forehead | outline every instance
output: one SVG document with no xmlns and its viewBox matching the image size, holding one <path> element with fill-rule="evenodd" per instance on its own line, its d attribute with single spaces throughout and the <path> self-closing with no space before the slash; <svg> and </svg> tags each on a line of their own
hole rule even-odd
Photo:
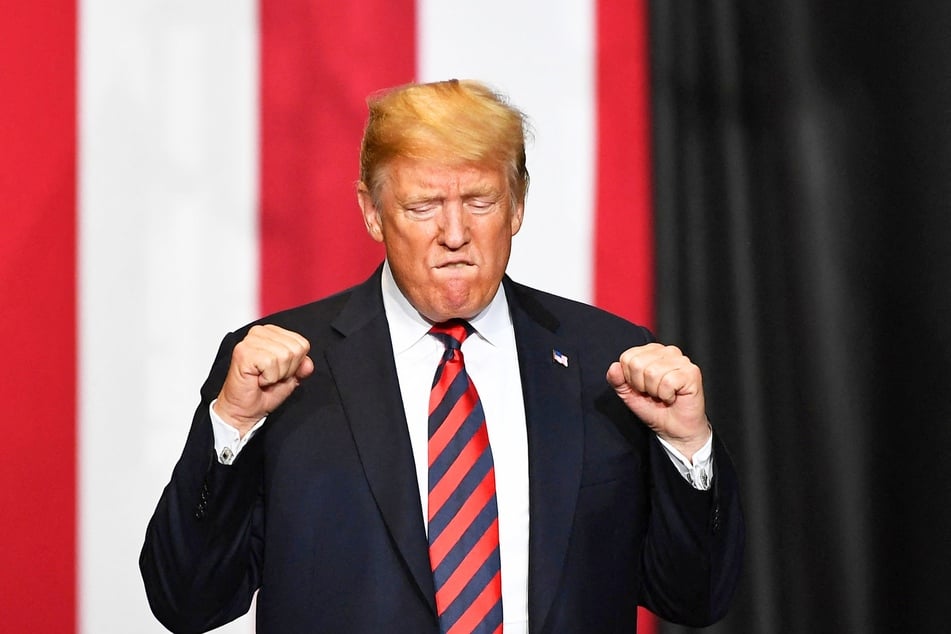
<svg viewBox="0 0 951 634">
<path fill-rule="evenodd" d="M 428 160 L 403 159 L 395 160 L 388 168 L 383 187 L 397 197 L 429 195 L 467 195 L 489 193 L 504 194 L 507 187 L 504 171 L 497 167 L 470 164 L 450 165 L 443 162 Z"/>
</svg>

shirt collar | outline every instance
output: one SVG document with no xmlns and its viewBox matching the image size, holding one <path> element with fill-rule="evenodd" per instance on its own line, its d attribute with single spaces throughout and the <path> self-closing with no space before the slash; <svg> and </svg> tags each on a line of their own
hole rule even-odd
<svg viewBox="0 0 951 634">
<path fill-rule="evenodd" d="M 404 352 L 421 340 L 433 325 L 417 311 L 403 294 L 396 283 L 387 260 L 385 260 L 381 280 L 383 302 L 395 355 Z M 512 330 L 512 321 L 503 287 L 500 283 L 499 288 L 489 305 L 469 321 L 480 337 L 493 346 L 499 345 L 505 338 L 505 333 Z"/>
</svg>

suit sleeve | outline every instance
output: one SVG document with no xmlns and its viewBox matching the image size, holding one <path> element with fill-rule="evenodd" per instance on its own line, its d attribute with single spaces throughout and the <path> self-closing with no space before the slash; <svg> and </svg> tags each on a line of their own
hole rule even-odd
<svg viewBox="0 0 951 634">
<path fill-rule="evenodd" d="M 651 442 L 650 456 L 651 484 L 651 508 L 647 537 L 643 552 L 643 577 L 642 600 L 650 610 L 671 621 L 697 627 L 709 625 L 721 619 L 726 613 L 738 580 L 742 564 L 745 530 L 736 474 L 731 460 L 719 438 L 714 436 L 714 480 L 710 491 L 695 490 L 676 470 L 658 441 Z"/>
<path fill-rule="evenodd" d="M 139 562 L 150 606 L 157 619 L 172 632 L 203 632 L 235 619 L 248 610 L 254 592 L 259 585 L 263 537 L 262 504 L 262 485 L 263 467 L 261 434 L 250 442 L 231 466 L 221 465 L 215 457 L 213 433 L 207 407 L 219 390 L 230 362 L 231 350 L 239 338 L 232 334 L 223 341 L 211 373 L 202 388 L 202 399 L 194 417 L 184 450 L 149 522 Z"/>
</svg>

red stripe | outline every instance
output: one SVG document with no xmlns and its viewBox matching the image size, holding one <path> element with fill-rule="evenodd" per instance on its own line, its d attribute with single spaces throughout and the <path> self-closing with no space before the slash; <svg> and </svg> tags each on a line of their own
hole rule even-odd
<svg viewBox="0 0 951 634">
<path fill-rule="evenodd" d="M 430 439 L 428 444 L 429 462 L 430 468 L 455 435 L 466 419 L 473 411 L 478 401 L 478 397 L 470 382 L 470 387 L 459 399 Z"/>
<path fill-rule="evenodd" d="M 488 437 L 484 425 L 476 432 L 438 482 L 429 492 L 428 515 L 431 521 L 479 459 L 488 448 Z M 493 472 L 490 470 L 486 477 Z"/>
<path fill-rule="evenodd" d="M 365 97 L 374 90 L 413 80 L 415 71 L 415 3 L 411 0 L 366 0 L 356 3 L 337 0 L 262 0 L 260 13 L 261 33 L 261 308 L 265 312 L 309 301 L 364 279 L 382 258 L 382 249 L 366 235 L 355 194 L 360 140 L 366 117 Z"/>
<path fill-rule="evenodd" d="M 650 116 L 650 90 L 647 0 L 597 0 L 597 125 L 598 131 L 595 233 L 594 298 L 597 305 L 653 329 L 654 323 L 654 259 Z M 638 634 L 654 634 L 659 630 L 656 616 L 641 608 L 639 612 Z"/>
<path fill-rule="evenodd" d="M 654 257 L 651 182 L 649 74 L 646 0 L 598 0 L 597 66 L 598 122 L 594 298 L 600 307 L 652 327 L 654 316 Z"/>
<path fill-rule="evenodd" d="M 494 469 L 490 469 L 483 480 L 470 496 L 456 515 L 443 530 L 430 547 L 430 557 L 431 565 L 434 570 L 440 565 L 445 557 L 489 501 L 495 493 Z"/>
<path fill-rule="evenodd" d="M 501 596 L 500 572 L 496 574 L 483 591 L 447 632 L 447 634 L 460 634 L 474 631 L 488 613 L 498 602 Z"/>
<path fill-rule="evenodd" d="M 0 610 L 4 632 L 72 632 L 76 626 L 76 249 L 76 6 L 72 0 L 10 3 L 0 23 L 0 96 L 0 186 L 3 224 L 0 234 L 0 317 L 4 435 L 0 475 L 0 510 L 3 540 L 0 544 Z"/>
<path fill-rule="evenodd" d="M 496 518 L 483 534 L 476 544 L 446 581 L 436 594 L 437 613 L 442 614 L 461 592 L 499 545 L 498 526 L 498 519 Z"/>
<path fill-rule="evenodd" d="M 431 391 L 428 416 L 431 415 L 443 400 L 448 390 L 464 366 L 457 358 L 455 358 L 446 363 L 440 376 L 438 381 Z"/>
</svg>

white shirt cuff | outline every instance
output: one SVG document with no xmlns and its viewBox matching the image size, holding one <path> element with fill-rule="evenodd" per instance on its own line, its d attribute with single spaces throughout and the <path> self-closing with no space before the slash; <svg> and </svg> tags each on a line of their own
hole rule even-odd
<svg viewBox="0 0 951 634">
<path fill-rule="evenodd" d="M 696 489 L 705 491 L 710 489 L 713 478 L 713 459 L 712 448 L 713 434 L 711 433 L 707 441 L 693 456 L 692 462 L 663 438 L 657 437 L 674 465 L 685 479 Z"/>
<path fill-rule="evenodd" d="M 237 429 L 225 422 L 215 411 L 213 406 L 217 399 L 208 406 L 214 435 L 216 455 L 220 464 L 231 465 L 247 443 L 260 427 L 264 424 L 266 417 L 261 419 L 242 437 Z"/>
</svg>

